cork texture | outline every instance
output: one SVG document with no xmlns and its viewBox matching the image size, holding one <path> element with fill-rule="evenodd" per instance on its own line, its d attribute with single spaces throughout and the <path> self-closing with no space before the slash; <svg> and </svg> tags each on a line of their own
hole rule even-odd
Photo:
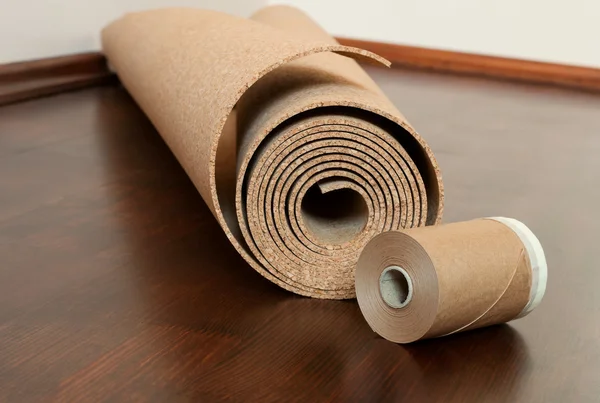
<svg viewBox="0 0 600 403">
<path fill-rule="evenodd" d="M 360 249 L 379 232 L 439 223 L 443 210 L 443 190 L 440 171 L 429 147 L 355 60 L 389 66 L 385 59 L 364 50 L 342 46 L 299 10 L 282 5 L 262 9 L 248 20 L 212 11 L 180 8 L 147 11 L 125 15 L 102 30 L 102 48 L 121 81 L 158 130 L 206 202 L 235 248 L 254 269 L 271 281 L 288 290 L 306 296 L 341 299 L 354 297 L 354 272 Z"/>
<path fill-rule="evenodd" d="M 372 329 L 383 337 L 395 342 L 406 343 L 425 338 L 438 337 L 462 331 L 505 322 L 518 318 L 529 301 L 533 275 L 530 258 L 520 237 L 510 228 L 501 222 L 488 219 L 480 219 L 472 221 L 383 233 L 373 238 L 364 249 L 357 263 L 356 276 L 356 292 L 361 311 Z M 404 269 L 411 278 L 414 289 L 412 298 L 405 308 L 396 309 L 386 304 L 380 292 L 380 275 L 389 266 L 398 266 Z"/>
</svg>

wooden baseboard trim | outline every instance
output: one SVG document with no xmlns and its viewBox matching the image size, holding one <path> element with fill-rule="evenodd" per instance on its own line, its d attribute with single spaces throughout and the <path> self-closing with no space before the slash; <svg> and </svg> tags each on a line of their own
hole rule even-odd
<svg viewBox="0 0 600 403">
<path fill-rule="evenodd" d="M 371 51 L 391 61 L 393 66 L 432 70 L 442 72 L 532 83 L 556 85 L 585 91 L 600 92 L 600 69 L 498 57 L 432 49 L 386 43 L 345 38 L 335 38 L 343 45 L 356 47 Z"/>
<path fill-rule="evenodd" d="M 600 69 L 522 60 L 431 49 L 386 43 L 345 38 L 336 38 L 341 44 L 365 49 L 381 55 L 392 62 L 393 66 L 432 70 L 442 72 L 549 85 L 556 85 L 585 91 L 600 92 Z M 16 102 L 116 81 L 116 76 L 109 71 L 104 57 L 99 51 L 81 54 L 0 65 L 0 106 Z"/>
<path fill-rule="evenodd" d="M 47 96 L 90 86 L 112 82 L 116 77 L 108 70 L 104 56 L 97 52 L 80 54 L 0 65 L 0 106 L 43 96 Z"/>
</svg>

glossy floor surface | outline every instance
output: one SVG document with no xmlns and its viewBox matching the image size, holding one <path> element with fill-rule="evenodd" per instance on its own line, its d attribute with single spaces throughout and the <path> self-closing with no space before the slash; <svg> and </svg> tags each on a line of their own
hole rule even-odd
<svg viewBox="0 0 600 403">
<path fill-rule="evenodd" d="M 354 301 L 320 301 L 294 296 L 263 279 L 238 256 L 168 148 L 124 90 L 117 87 L 94 88 L 0 108 L 0 402 L 47 401 L 230 401 L 561 402 L 591 402 L 600 399 L 600 273 L 597 253 L 600 229 L 600 96 L 557 89 L 396 70 L 371 69 L 370 73 L 431 145 L 443 170 L 446 190 L 445 222 L 493 215 L 515 217 L 525 222 L 539 237 L 546 250 L 550 273 L 546 298 L 533 314 L 514 323 L 405 346 L 391 344 L 371 332 Z"/>
</svg>

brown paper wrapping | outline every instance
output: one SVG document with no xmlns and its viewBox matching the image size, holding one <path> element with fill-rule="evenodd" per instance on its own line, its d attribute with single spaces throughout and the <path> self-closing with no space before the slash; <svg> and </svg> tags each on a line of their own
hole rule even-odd
<svg viewBox="0 0 600 403">
<path fill-rule="evenodd" d="M 249 20 L 211 11 L 192 9 L 168 9 L 129 14 L 106 27 L 102 33 L 103 50 L 124 85 L 156 127 L 197 188 L 236 249 L 256 271 L 285 289 L 304 295 L 323 298 L 350 298 L 354 296 L 354 267 L 360 251 L 372 236 L 383 231 L 439 223 L 444 208 L 441 177 L 431 150 L 354 59 L 388 65 L 387 61 L 365 50 L 341 46 L 303 13 L 291 7 L 277 6 L 261 10 Z"/>
<path fill-rule="evenodd" d="M 436 226 L 383 233 L 373 238 L 364 249 L 357 263 L 356 276 L 356 292 L 361 311 L 372 329 L 386 339 L 400 343 L 406 343 L 422 339 L 442 336 L 462 331 L 505 322 L 524 316 L 533 310 L 540 302 L 545 291 L 547 270 L 543 249 L 535 236 L 525 225 L 514 219 L 492 218 Z"/>
</svg>

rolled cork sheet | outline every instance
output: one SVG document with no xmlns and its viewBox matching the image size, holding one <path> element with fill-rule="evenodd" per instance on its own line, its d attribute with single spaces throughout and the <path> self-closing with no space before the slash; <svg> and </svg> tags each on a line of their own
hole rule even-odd
<svg viewBox="0 0 600 403">
<path fill-rule="evenodd" d="M 382 337 L 397 343 L 407 343 L 422 339 L 438 337 L 463 331 L 506 322 L 525 316 L 541 302 L 546 288 L 547 268 L 544 252 L 536 236 L 522 223 L 514 219 L 497 217 L 423 228 L 387 232 L 374 237 L 364 249 L 357 263 L 356 276 L 356 289 L 359 306 L 370 327 Z"/>
<path fill-rule="evenodd" d="M 191 179 L 236 249 L 256 271 L 287 290 L 306 296 L 337 299 L 354 297 L 354 269 L 361 249 L 375 234 L 385 231 L 438 223 L 443 211 L 443 190 L 439 168 L 429 147 L 355 60 L 386 65 L 390 63 L 371 52 L 340 45 L 301 11 L 284 5 L 262 9 L 248 20 L 212 11 L 182 8 L 155 10 L 125 15 L 102 30 L 102 46 L 110 64 L 128 91 L 153 123 Z"/>
</svg>

